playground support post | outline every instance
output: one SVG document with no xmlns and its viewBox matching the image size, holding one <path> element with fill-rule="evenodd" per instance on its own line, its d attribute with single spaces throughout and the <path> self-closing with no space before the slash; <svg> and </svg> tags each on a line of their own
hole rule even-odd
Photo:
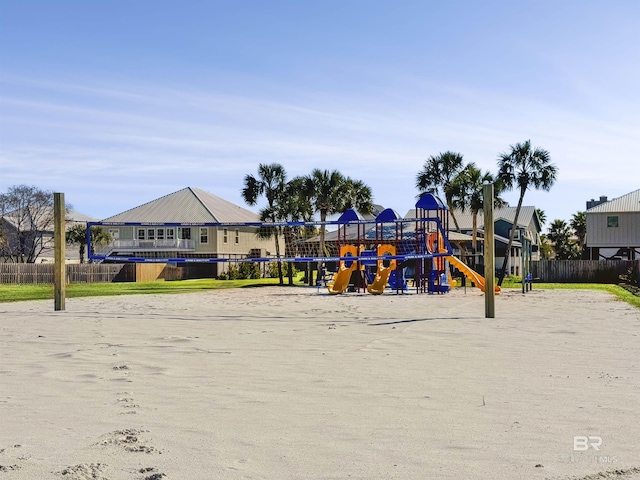
<svg viewBox="0 0 640 480">
<path fill-rule="evenodd" d="M 65 237 L 65 206 L 64 193 L 54 193 L 54 310 L 57 311 L 65 310 L 66 284 L 65 251 L 66 238 Z"/>
<path fill-rule="evenodd" d="M 484 202 L 483 206 L 484 222 L 484 265 L 485 287 L 485 318 L 495 318 L 495 268 L 494 235 L 494 184 L 487 184 L 483 186 L 483 196 Z"/>
<path fill-rule="evenodd" d="M 521 228 L 520 231 L 520 236 L 522 248 L 521 257 L 522 289 L 522 293 L 524 294 L 531 289 L 531 283 L 529 280 L 529 275 L 531 272 L 531 248 L 532 243 L 529 239 L 525 237 L 525 230 Z"/>
</svg>

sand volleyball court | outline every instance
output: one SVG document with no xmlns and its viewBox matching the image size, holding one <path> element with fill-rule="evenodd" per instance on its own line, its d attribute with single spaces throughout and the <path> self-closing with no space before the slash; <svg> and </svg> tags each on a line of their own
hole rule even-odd
<svg viewBox="0 0 640 480">
<path fill-rule="evenodd" d="M 508 291 L 496 298 L 496 319 L 484 319 L 484 298 L 478 291 L 457 289 L 448 295 L 329 295 L 314 288 L 263 287 L 176 295 L 68 299 L 66 312 L 53 312 L 53 301 L 0 304 L 0 479 L 139 479 L 583 479 L 640 479 L 640 311 L 604 293 L 591 291 Z"/>
</svg>

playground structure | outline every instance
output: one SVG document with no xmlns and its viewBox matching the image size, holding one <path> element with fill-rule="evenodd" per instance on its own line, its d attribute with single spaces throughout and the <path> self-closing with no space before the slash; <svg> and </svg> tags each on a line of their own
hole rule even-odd
<svg viewBox="0 0 640 480">
<path fill-rule="evenodd" d="M 328 238 L 324 252 L 320 252 L 318 240 L 306 238 L 298 239 L 294 248 L 285 248 L 285 255 L 278 258 L 272 255 L 225 258 L 209 256 L 204 258 L 183 256 L 155 256 L 151 257 L 112 255 L 108 247 L 91 245 L 90 228 L 96 226 L 145 226 L 145 223 L 117 224 L 110 222 L 92 222 L 87 225 L 87 239 L 90 260 L 99 262 L 174 263 L 275 262 L 273 261 L 315 264 L 320 265 L 319 274 L 326 272 L 325 282 L 329 293 L 335 295 L 350 291 L 367 292 L 374 295 L 381 295 L 388 287 L 397 293 L 407 292 L 413 290 L 417 293 L 447 293 L 454 285 L 449 268 L 452 264 L 484 292 L 485 286 L 484 278 L 453 255 L 448 236 L 448 208 L 439 198 L 431 194 L 423 194 L 415 204 L 415 212 L 413 218 L 403 218 L 391 209 L 384 210 L 374 219 L 365 219 L 353 209 L 346 210 L 336 221 L 318 222 L 292 222 L 272 223 L 256 222 L 234 223 L 209 223 L 197 225 L 221 228 L 251 227 L 257 229 L 278 227 L 292 229 L 338 227 L 327 233 Z M 172 223 L 173 228 L 182 224 Z"/>
<path fill-rule="evenodd" d="M 431 194 L 423 194 L 416 204 L 414 218 L 404 219 L 391 209 L 386 209 L 377 216 L 373 227 L 353 210 L 348 210 L 339 218 L 336 243 L 339 250 L 340 260 L 327 287 L 330 294 L 340 294 L 348 290 L 363 291 L 376 295 L 383 294 L 387 285 L 396 293 L 408 291 L 408 282 L 412 280 L 416 293 L 447 293 L 454 285 L 448 265 L 452 264 L 484 292 L 485 282 L 483 277 L 453 255 L 448 236 L 448 207 L 437 197 Z M 499 293 L 500 289 L 496 287 L 494 292 Z"/>
</svg>

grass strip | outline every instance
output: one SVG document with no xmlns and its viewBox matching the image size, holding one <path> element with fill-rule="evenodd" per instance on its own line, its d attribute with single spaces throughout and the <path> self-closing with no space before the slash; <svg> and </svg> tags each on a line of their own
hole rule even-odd
<svg viewBox="0 0 640 480">
<path fill-rule="evenodd" d="M 205 279 L 191 280 L 142 282 L 138 283 L 105 283 L 83 284 L 68 284 L 66 290 L 66 298 L 72 298 L 95 296 L 109 296 L 143 294 L 169 294 L 186 293 L 218 289 L 241 288 L 255 287 L 278 284 L 278 278 L 268 278 L 266 279 L 236 280 L 223 280 Z M 0 303 L 9 302 L 35 300 L 46 300 L 55 298 L 53 285 L 40 285 L 22 284 L 20 285 L 0 285 Z"/>
<path fill-rule="evenodd" d="M 224 280 L 206 279 L 173 281 L 167 282 L 161 281 L 138 283 L 113 283 L 73 284 L 67 285 L 67 298 L 73 298 L 95 296 L 110 296 L 140 294 L 177 294 L 219 289 L 259 287 L 269 285 L 278 285 L 278 279 L 273 278 L 265 279 L 237 280 Z M 640 297 L 634 295 L 618 285 L 585 283 L 533 283 L 533 289 L 566 290 L 588 290 L 605 291 L 637 308 L 640 308 Z M 53 285 L 36 285 L 25 284 L 21 285 L 0 285 L 0 303 L 9 302 L 35 300 L 53 300 Z M 521 288 L 521 283 L 503 284 L 503 288 Z"/>
<path fill-rule="evenodd" d="M 627 290 L 617 285 L 609 284 L 583 283 L 533 283 L 533 289 L 542 289 L 559 290 L 563 289 L 570 290 L 590 290 L 605 291 L 612 294 L 621 300 L 635 307 L 640 308 L 640 298 Z"/>
</svg>

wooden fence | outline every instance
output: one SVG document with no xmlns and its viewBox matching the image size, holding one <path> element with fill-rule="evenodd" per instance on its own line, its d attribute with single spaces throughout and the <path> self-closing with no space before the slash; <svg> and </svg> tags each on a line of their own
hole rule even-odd
<svg viewBox="0 0 640 480">
<path fill-rule="evenodd" d="M 94 283 L 127 282 L 135 281 L 135 264 L 67 264 L 66 270 L 67 283 Z M 0 284 L 54 284 L 54 264 L 48 264 L 0 263 Z"/>
<path fill-rule="evenodd" d="M 171 265 L 150 263 L 146 264 L 124 263 L 126 264 L 66 264 L 66 271 L 67 283 L 99 283 L 122 282 L 142 282 L 160 280 L 177 280 L 189 278 L 200 278 L 213 276 L 200 274 L 189 265 L 185 267 L 179 267 Z M 0 263 L 0 284 L 54 284 L 54 264 L 4 263 Z"/>
<path fill-rule="evenodd" d="M 633 267 L 638 272 L 640 268 L 640 260 L 633 261 L 615 260 L 541 260 L 533 262 L 532 271 L 533 277 L 543 282 L 560 283 L 620 283 L 619 276 L 628 273 L 629 269 Z"/>
</svg>

